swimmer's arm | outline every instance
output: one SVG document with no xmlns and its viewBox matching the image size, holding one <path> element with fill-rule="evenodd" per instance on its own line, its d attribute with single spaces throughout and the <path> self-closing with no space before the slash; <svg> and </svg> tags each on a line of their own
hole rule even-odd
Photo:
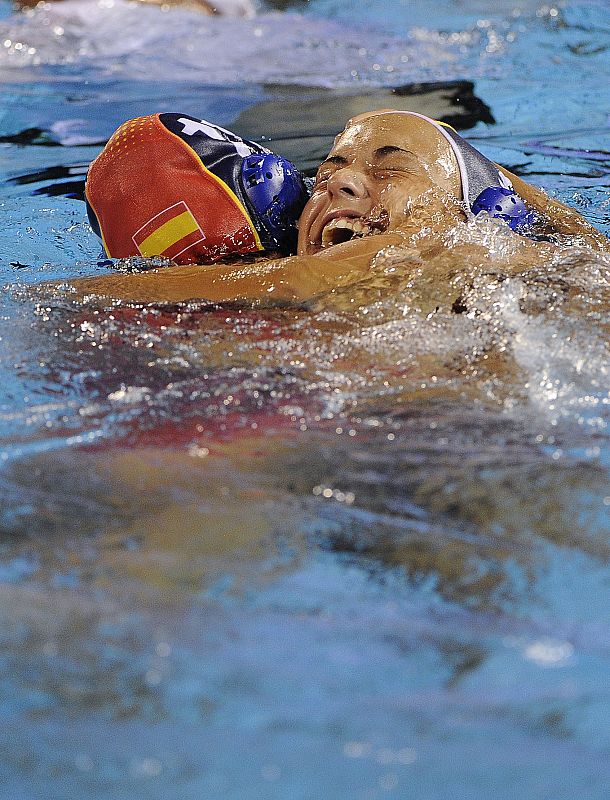
<svg viewBox="0 0 610 800">
<path fill-rule="evenodd" d="M 86 301 L 99 297 L 128 302 L 140 303 L 197 301 L 224 302 L 243 302 L 267 305 L 282 304 L 301 304 L 336 288 L 348 285 L 362 278 L 368 272 L 373 257 L 384 247 L 404 243 L 404 238 L 398 234 L 381 234 L 345 243 L 314 255 L 294 256 L 277 260 L 230 264 L 178 266 L 142 273 L 115 273 L 102 276 L 75 280 L 70 285 L 72 295 Z"/>
<path fill-rule="evenodd" d="M 582 238 L 584 242 L 595 249 L 606 252 L 610 251 L 610 243 L 606 237 L 591 225 L 579 214 L 575 210 L 564 204 L 551 198 L 538 188 L 527 183 L 504 168 L 498 165 L 501 172 L 510 179 L 515 190 L 528 206 L 543 216 L 547 218 L 552 226 L 558 233 L 578 236 Z"/>
</svg>

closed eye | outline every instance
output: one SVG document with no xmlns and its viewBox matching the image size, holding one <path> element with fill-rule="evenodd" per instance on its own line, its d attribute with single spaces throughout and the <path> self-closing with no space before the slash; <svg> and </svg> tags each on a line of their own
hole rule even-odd
<svg viewBox="0 0 610 800">
<path fill-rule="evenodd" d="M 387 172 L 401 172 L 411 174 L 415 173 L 420 165 L 419 158 L 412 152 L 403 148 L 388 145 L 376 150 L 374 154 L 374 165 L 376 171 Z"/>
<path fill-rule="evenodd" d="M 316 177 L 316 186 L 326 181 L 334 172 L 347 164 L 347 159 L 340 156 L 331 156 L 324 161 L 319 168 Z"/>
<path fill-rule="evenodd" d="M 390 164 L 388 165 L 384 165 L 375 169 L 375 173 L 379 174 L 391 172 L 397 172 L 409 174 L 413 174 L 416 172 L 411 168 L 409 168 L 404 165 L 394 165 Z"/>
</svg>

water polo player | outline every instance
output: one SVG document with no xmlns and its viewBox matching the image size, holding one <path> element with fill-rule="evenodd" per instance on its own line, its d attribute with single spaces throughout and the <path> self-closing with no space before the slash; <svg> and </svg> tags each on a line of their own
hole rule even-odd
<svg viewBox="0 0 610 800">
<path fill-rule="evenodd" d="M 598 249 L 608 249 L 607 239 L 573 211 L 483 157 L 451 129 L 425 117 L 411 112 L 378 111 L 353 118 L 338 137 L 329 155 L 319 169 L 313 192 L 300 217 L 297 255 L 285 259 L 262 260 L 255 264 L 212 264 L 171 268 L 146 274 L 85 279 L 79 283 L 78 292 L 134 301 L 173 301 L 203 299 L 214 301 L 300 302 L 366 277 L 376 256 L 388 246 L 399 246 L 416 253 L 420 263 L 430 263 L 450 247 L 446 234 L 478 212 L 501 218 L 514 233 L 512 262 L 504 266 L 515 271 L 527 268 L 552 253 L 553 245 L 531 241 L 518 233 L 528 233 L 535 215 L 560 234 L 576 236 L 580 242 Z"/>
<path fill-rule="evenodd" d="M 286 256 L 295 251 L 297 235 L 296 223 L 308 198 L 308 193 L 300 174 L 291 163 L 261 146 L 245 140 L 220 127 L 187 115 L 164 113 L 129 120 L 117 130 L 89 170 L 86 185 L 87 208 L 92 227 L 102 239 L 108 256 L 116 258 L 162 255 L 179 264 L 212 263 L 230 255 L 267 252 Z"/>
</svg>

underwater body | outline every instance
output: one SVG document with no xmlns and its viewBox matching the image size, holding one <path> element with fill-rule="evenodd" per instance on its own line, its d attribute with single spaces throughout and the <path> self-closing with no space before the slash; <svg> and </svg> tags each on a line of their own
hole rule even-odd
<svg viewBox="0 0 610 800">
<path fill-rule="evenodd" d="M 164 110 L 197 115 L 261 139 L 311 172 L 342 123 L 338 111 L 409 102 L 416 111 L 440 108 L 481 152 L 580 211 L 599 230 L 610 236 L 609 4 L 605 2 L 319 0 L 258 3 L 223 0 L 217 16 L 110 0 L 68 0 L 23 12 L 0 2 L 0 266 L 4 285 L 0 318 L 0 411 L 2 506 L 0 510 L 0 796 L 8 798 L 419 798 L 606 798 L 609 780 L 610 554 L 609 328 L 610 258 L 573 241 L 523 275 L 506 277 L 500 265 L 511 256 L 511 238 L 501 223 L 481 219 L 455 230 L 455 244 L 481 244 L 491 256 L 481 265 L 448 262 L 443 277 L 422 267 L 399 292 L 371 282 L 306 310 L 214 307 L 209 304 L 86 306 L 60 290 L 43 294 L 36 284 L 109 272 L 80 200 L 85 169 L 123 119 Z"/>
</svg>

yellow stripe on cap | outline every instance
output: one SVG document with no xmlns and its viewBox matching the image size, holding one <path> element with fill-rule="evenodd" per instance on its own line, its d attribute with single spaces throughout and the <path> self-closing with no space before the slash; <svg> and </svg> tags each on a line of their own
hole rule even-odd
<svg viewBox="0 0 610 800">
<path fill-rule="evenodd" d="M 160 114 L 155 114 L 156 118 L 159 125 L 163 127 L 164 131 L 172 137 L 193 156 L 197 166 L 203 173 L 214 181 L 236 205 L 241 212 L 254 238 L 258 250 L 264 250 L 259 234 L 253 222 L 249 213 L 231 187 L 227 184 L 218 176 L 204 165 L 201 159 L 191 147 L 179 136 L 175 133 L 164 127 L 160 121 Z"/>
<path fill-rule="evenodd" d="M 447 123 L 440 120 L 431 120 L 434 122 L 443 127 L 447 128 L 451 130 L 455 133 L 457 133 L 457 130 L 452 126 Z"/>
<path fill-rule="evenodd" d="M 148 257 L 161 254 L 168 248 L 188 235 L 200 230 L 199 226 L 191 212 L 187 210 L 164 223 L 138 245 L 138 247 L 143 257 Z"/>
</svg>

